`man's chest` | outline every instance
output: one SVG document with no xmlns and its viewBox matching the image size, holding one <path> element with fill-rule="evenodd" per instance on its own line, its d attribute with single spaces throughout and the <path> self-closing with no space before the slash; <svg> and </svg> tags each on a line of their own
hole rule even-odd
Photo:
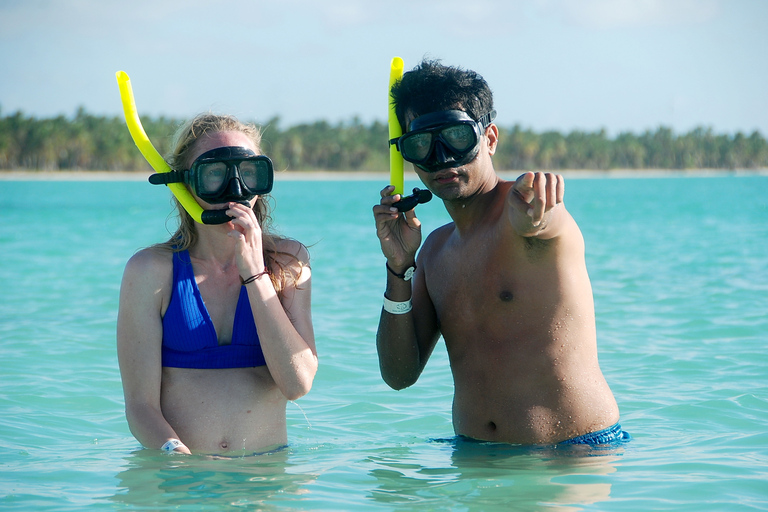
<svg viewBox="0 0 768 512">
<path fill-rule="evenodd" d="M 427 258 L 424 265 L 427 290 L 442 326 L 455 322 L 466 326 L 484 324 L 486 329 L 488 321 L 498 323 L 522 313 L 538 302 L 553 272 L 546 272 L 546 263 L 542 258 L 546 253 L 538 247 L 533 247 L 522 239 L 498 239 L 489 236 L 477 237 L 460 244 L 447 244 Z"/>
</svg>

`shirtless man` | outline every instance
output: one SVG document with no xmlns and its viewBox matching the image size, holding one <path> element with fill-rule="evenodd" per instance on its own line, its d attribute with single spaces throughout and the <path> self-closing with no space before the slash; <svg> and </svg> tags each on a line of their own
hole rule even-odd
<svg viewBox="0 0 768 512">
<path fill-rule="evenodd" d="M 583 235 L 563 204 L 564 182 L 561 175 L 527 172 L 513 182 L 501 180 L 491 164 L 498 142 L 492 96 L 486 82 L 478 74 L 425 60 L 392 88 L 392 95 L 404 135 L 396 143 L 404 158 L 412 163 L 423 184 L 443 202 L 453 221 L 431 232 L 416 257 L 422 239 L 420 223 L 413 210 L 403 213 L 391 206 L 401 199 L 390 185 L 382 190 L 380 204 L 373 208 L 380 245 L 387 260 L 385 302 L 377 332 L 377 346 L 382 377 L 393 389 L 403 389 L 415 383 L 441 335 L 445 341 L 454 378 L 453 423 L 456 434 L 480 440 L 520 444 L 602 444 L 628 438 L 619 425 L 619 409 L 598 365 L 593 297 L 585 262 Z"/>
</svg>

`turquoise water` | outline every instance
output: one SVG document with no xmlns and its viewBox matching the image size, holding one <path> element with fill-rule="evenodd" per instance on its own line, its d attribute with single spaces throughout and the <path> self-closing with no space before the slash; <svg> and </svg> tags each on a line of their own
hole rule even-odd
<svg viewBox="0 0 768 512">
<path fill-rule="evenodd" d="M 393 392 L 380 379 L 373 340 L 386 276 L 373 226 L 371 208 L 383 183 L 376 181 L 278 181 L 274 191 L 278 230 L 311 245 L 314 278 L 313 311 L 321 366 L 311 393 L 288 407 L 290 447 L 282 452 L 240 459 L 215 459 L 199 456 L 165 456 L 140 447 L 127 428 L 115 351 L 115 322 L 120 279 L 125 262 L 136 249 L 166 238 L 172 224 L 167 190 L 140 182 L 0 182 L 0 509 L 21 511 L 126 510 L 420 510 L 492 511 L 501 510 L 768 510 L 768 176 L 725 176 L 703 178 L 569 179 L 565 201 L 584 232 L 596 304 L 601 366 L 620 404 L 623 426 L 635 437 L 629 445 L 601 456 L 451 442 L 451 377 L 444 348 L 439 345 L 419 382 L 407 391 Z M 435 201 L 418 209 L 427 232 L 448 219 Z"/>
</svg>

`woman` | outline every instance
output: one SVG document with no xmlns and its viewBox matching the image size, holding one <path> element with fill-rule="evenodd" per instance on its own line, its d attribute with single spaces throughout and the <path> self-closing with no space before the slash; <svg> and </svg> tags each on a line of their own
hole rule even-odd
<svg viewBox="0 0 768 512">
<path fill-rule="evenodd" d="M 168 242 L 139 251 L 127 263 L 121 287 L 116 341 L 126 403 L 126 416 L 132 433 L 146 447 L 186 453 L 249 453 L 287 444 L 286 403 L 305 395 L 311 387 L 318 366 L 310 308 L 311 276 L 307 249 L 297 241 L 275 236 L 268 231 L 268 207 L 264 195 L 254 195 L 249 170 L 255 161 L 263 170 L 267 161 L 271 189 L 272 165 L 260 152 L 260 133 L 256 127 L 241 123 L 230 116 L 200 115 L 179 131 L 169 163 L 173 169 L 180 170 L 194 198 L 205 210 L 224 209 L 231 221 L 216 225 L 199 224 L 177 203 L 181 226 Z"/>
</svg>

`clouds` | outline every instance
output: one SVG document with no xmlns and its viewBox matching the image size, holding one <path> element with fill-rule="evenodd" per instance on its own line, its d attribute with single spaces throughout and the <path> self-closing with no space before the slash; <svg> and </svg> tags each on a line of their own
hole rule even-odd
<svg viewBox="0 0 768 512">
<path fill-rule="evenodd" d="M 18 109 L 37 116 L 70 115 L 81 105 L 94 114 L 120 114 L 114 72 L 123 69 L 130 74 L 141 113 L 185 118 L 205 110 L 224 111 L 261 122 L 278 115 L 286 125 L 323 119 L 334 123 L 358 116 L 364 121 L 384 120 L 389 60 L 400 55 L 409 69 L 426 55 L 449 64 L 475 69 L 485 76 L 494 91 L 501 122 L 544 130 L 597 129 L 642 131 L 665 124 L 681 132 L 702 124 L 723 132 L 759 128 L 768 135 L 766 84 L 768 80 L 768 30 L 768 3 L 758 0 L 538 0 L 532 1 L 466 0 L 337 0 L 333 2 L 240 0 L 218 3 L 199 0 L 136 0 L 130 4 L 87 0 L 7 0 L 0 3 L 0 105 L 4 114 Z"/>
<path fill-rule="evenodd" d="M 723 0 L 550 0 L 540 0 L 536 2 L 539 9 L 547 15 L 558 16 L 566 23 L 590 29 L 610 29 L 664 27 L 670 28 L 703 23 L 713 20 L 722 10 Z"/>
</svg>

